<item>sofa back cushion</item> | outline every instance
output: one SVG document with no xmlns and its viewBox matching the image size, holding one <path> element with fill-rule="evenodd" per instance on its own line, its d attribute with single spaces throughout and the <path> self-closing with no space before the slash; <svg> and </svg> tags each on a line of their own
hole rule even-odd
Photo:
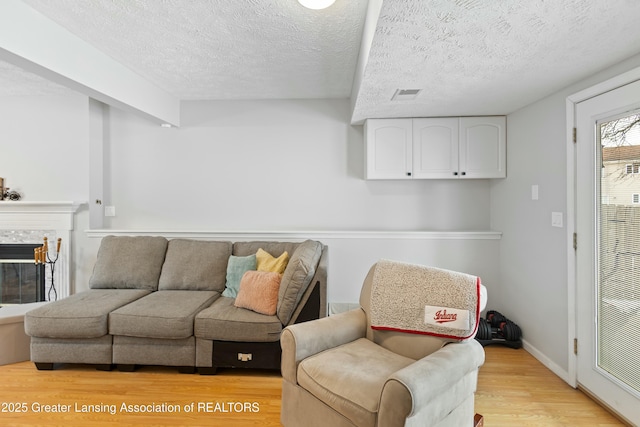
<svg viewBox="0 0 640 427">
<path fill-rule="evenodd" d="M 225 279 L 227 267 L 227 263 L 232 251 L 232 243 L 225 241 L 202 241 L 183 239 L 174 239 L 169 241 L 166 255 L 159 281 L 158 290 L 205 290 L 221 292 L 225 289 Z"/>
<path fill-rule="evenodd" d="M 233 255 L 240 256 L 245 256 L 257 254 L 258 250 L 262 249 L 271 255 L 276 258 L 280 257 L 286 250 L 290 256 L 300 244 L 299 242 L 286 242 L 264 241 L 250 241 L 248 242 L 235 242 L 233 246 Z"/>
<path fill-rule="evenodd" d="M 323 247 L 321 243 L 313 240 L 306 240 L 298 246 L 292 254 L 288 264 L 283 274 L 280 286 L 278 299 L 277 312 L 278 317 L 284 325 L 288 324 L 292 316 L 304 293 L 307 289 L 316 271 L 317 266 L 321 256 Z"/>
<path fill-rule="evenodd" d="M 158 289 L 158 283 L 167 248 L 168 240 L 163 237 L 141 236 L 106 236 L 102 240 L 97 256 L 96 263 L 89 284 L 91 289 L 146 289 L 154 291 Z"/>
</svg>

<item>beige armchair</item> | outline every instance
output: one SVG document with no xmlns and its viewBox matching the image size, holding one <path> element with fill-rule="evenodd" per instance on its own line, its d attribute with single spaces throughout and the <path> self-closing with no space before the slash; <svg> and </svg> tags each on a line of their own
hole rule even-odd
<svg viewBox="0 0 640 427">
<path fill-rule="evenodd" d="M 283 383 L 281 421 L 285 427 L 310 426 L 390 427 L 399 426 L 434 427 L 456 427 L 473 426 L 474 412 L 474 396 L 479 368 L 484 362 L 484 351 L 481 345 L 473 339 L 476 331 L 480 307 L 485 305 L 486 301 L 480 301 L 480 283 L 475 298 L 477 306 L 469 318 L 469 333 L 458 338 L 445 338 L 419 333 L 409 333 L 372 327 L 372 285 L 379 262 L 370 269 L 359 296 L 361 308 L 329 317 L 286 327 L 281 336 Z M 405 285 L 404 277 L 394 283 L 398 294 L 407 291 L 412 299 L 423 305 L 431 305 L 429 292 Z M 396 312 L 400 319 L 408 311 L 401 307 Z"/>
</svg>

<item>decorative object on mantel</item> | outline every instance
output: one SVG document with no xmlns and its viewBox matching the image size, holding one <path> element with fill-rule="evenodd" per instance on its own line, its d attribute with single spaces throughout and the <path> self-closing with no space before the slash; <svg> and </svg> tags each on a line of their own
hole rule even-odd
<svg viewBox="0 0 640 427">
<path fill-rule="evenodd" d="M 17 201 L 21 199 L 21 194 L 16 191 L 10 191 L 10 188 L 5 188 L 4 185 L 4 178 L 0 177 L 0 200 L 6 200 Z"/>
<path fill-rule="evenodd" d="M 41 266 L 44 268 L 47 264 L 50 266 L 51 274 L 51 285 L 49 289 L 47 301 L 52 301 L 51 296 L 52 291 L 54 295 L 54 300 L 57 300 L 57 291 L 55 287 L 54 281 L 54 277 L 55 265 L 59 257 L 62 238 L 58 238 L 57 241 L 56 253 L 55 258 L 52 259 L 49 254 L 48 242 L 48 238 L 44 237 L 43 246 L 34 249 L 34 260 L 37 266 Z"/>
</svg>

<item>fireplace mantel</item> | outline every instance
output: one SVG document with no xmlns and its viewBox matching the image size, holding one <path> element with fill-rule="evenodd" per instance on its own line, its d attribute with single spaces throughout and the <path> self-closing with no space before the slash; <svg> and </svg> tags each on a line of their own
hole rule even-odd
<svg viewBox="0 0 640 427">
<path fill-rule="evenodd" d="M 56 238 L 62 238 L 62 243 L 59 260 L 55 272 L 55 280 L 58 299 L 69 296 L 70 292 L 70 277 L 71 232 L 74 228 L 74 217 L 79 208 L 86 203 L 67 201 L 0 201 L 0 243 L 41 243 L 44 237 L 48 237 L 50 250 L 54 251 Z"/>
<path fill-rule="evenodd" d="M 0 209 L 3 211 L 35 211 L 74 212 L 81 206 L 87 202 L 59 201 L 0 201 Z"/>
</svg>

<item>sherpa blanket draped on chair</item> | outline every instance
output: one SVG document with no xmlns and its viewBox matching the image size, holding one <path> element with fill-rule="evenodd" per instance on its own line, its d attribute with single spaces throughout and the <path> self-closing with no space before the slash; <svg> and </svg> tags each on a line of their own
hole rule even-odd
<svg viewBox="0 0 640 427">
<path fill-rule="evenodd" d="M 382 260 L 377 263 L 372 282 L 371 299 L 371 328 L 376 329 L 429 335 L 458 340 L 468 339 L 475 334 L 479 320 L 480 290 L 480 278 L 472 275 L 431 267 L 410 264 L 386 260 Z"/>
</svg>

